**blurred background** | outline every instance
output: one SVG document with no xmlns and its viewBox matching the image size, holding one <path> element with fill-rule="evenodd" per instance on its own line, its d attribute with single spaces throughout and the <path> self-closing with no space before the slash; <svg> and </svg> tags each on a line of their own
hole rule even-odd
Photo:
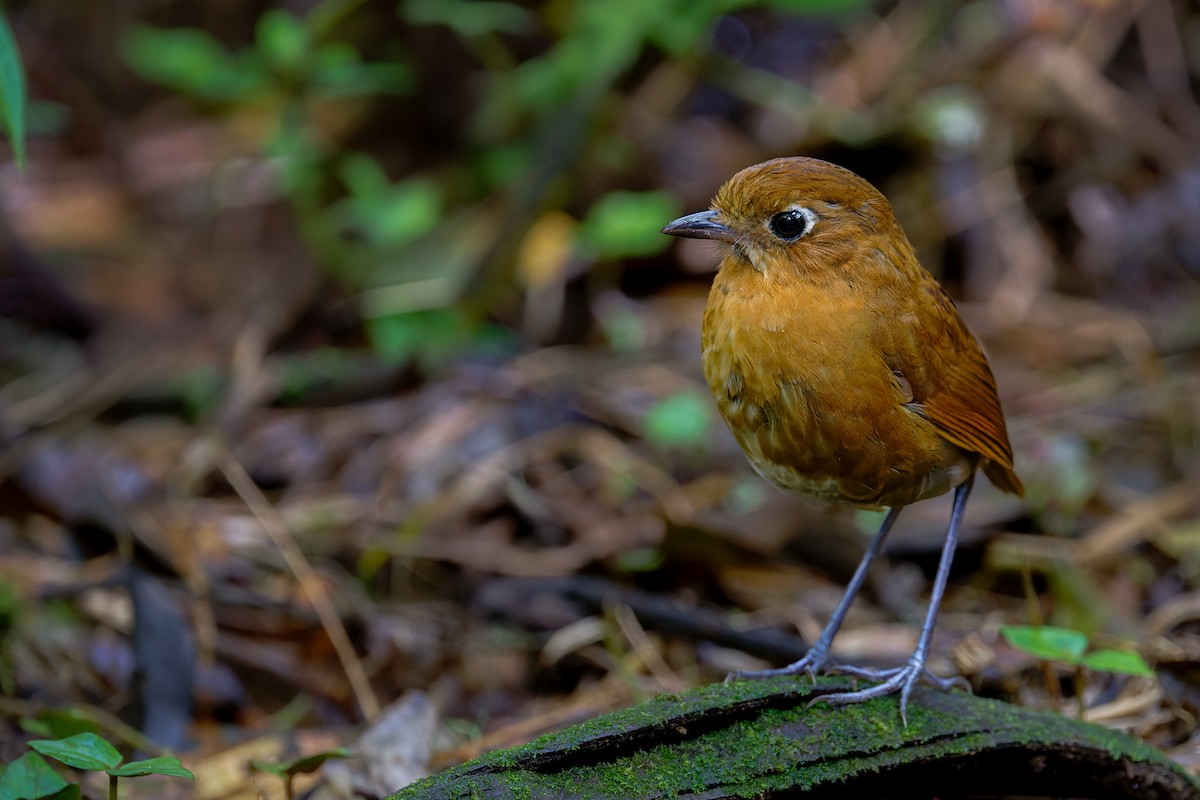
<svg viewBox="0 0 1200 800">
<path fill-rule="evenodd" d="M 171 790 L 225 798 L 249 791 L 244 761 L 348 744 L 352 728 L 400 698 L 415 775 L 651 695 L 719 679 L 728 670 L 793 659 L 826 621 L 878 517 L 809 505 L 758 480 L 716 415 L 699 371 L 699 324 L 715 258 L 710 244 L 659 235 L 666 221 L 706 207 L 715 189 L 738 169 L 781 154 L 818 156 L 858 171 L 889 196 L 923 263 L 947 288 L 992 358 L 1027 498 L 977 491 L 935 642 L 937 671 L 965 673 L 979 693 L 1088 716 L 1148 738 L 1194 769 L 1200 760 L 1200 237 L 1200 15 L 1195 4 L 1162 0 L 1019 0 L 913 4 L 849 0 L 387 0 L 36 2 L 5 4 L 29 81 L 28 166 L 0 169 L 0 761 L 16 757 L 27 737 L 91 728 L 126 746 L 181 750 L 200 784 Z M 948 501 L 910 508 L 834 650 L 860 662 L 896 664 L 911 650 L 948 514 Z M 1002 639 L 1000 625 L 1047 622 L 1079 632 L 1093 649 L 1136 649 L 1157 670 L 1155 680 L 1039 659 Z M 377 778 L 376 797 L 405 779 Z"/>
</svg>

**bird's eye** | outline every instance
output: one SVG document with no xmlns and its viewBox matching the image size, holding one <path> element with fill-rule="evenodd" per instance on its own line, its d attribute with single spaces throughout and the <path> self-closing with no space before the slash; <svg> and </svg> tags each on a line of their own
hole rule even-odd
<svg viewBox="0 0 1200 800">
<path fill-rule="evenodd" d="M 793 241 L 809 233 L 816 221 L 816 214 L 808 208 L 792 208 L 774 214 L 769 221 L 769 227 L 773 234 L 786 241 Z"/>
</svg>

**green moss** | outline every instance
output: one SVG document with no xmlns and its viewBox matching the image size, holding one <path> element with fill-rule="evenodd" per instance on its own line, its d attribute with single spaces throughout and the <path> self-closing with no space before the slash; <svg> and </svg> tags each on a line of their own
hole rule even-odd
<svg viewBox="0 0 1200 800">
<path fill-rule="evenodd" d="M 400 791 L 391 800 L 482 797 L 580 797 L 597 798 L 668 797 L 719 790 L 729 796 L 750 798 L 785 788 L 804 790 L 920 759 L 951 758 L 997 749 L 1068 743 L 1118 759 L 1154 763 L 1183 777 L 1183 784 L 1197 786 L 1154 748 L 1115 732 L 1055 715 L 1024 710 L 996 701 L 919 689 L 909 710 L 909 727 L 902 727 L 894 697 L 834 709 L 820 704 L 805 708 L 813 687 L 806 681 L 783 679 L 706 686 L 680 695 L 662 696 L 625 711 L 605 715 L 514 749 L 492 753 Z M 840 679 L 820 679 L 824 691 L 847 687 Z"/>
</svg>

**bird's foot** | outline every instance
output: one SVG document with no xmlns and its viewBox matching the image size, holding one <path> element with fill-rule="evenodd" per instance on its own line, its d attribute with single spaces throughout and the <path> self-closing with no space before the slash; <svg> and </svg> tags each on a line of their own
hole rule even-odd
<svg viewBox="0 0 1200 800">
<path fill-rule="evenodd" d="M 734 671 L 728 674 L 725 679 L 726 683 L 741 679 L 749 679 L 753 680 L 781 676 L 795 676 L 805 674 L 813 681 L 818 673 L 830 671 L 830 663 L 827 651 L 814 647 L 809 650 L 804 657 L 782 668 L 759 670 Z"/>
<path fill-rule="evenodd" d="M 900 697 L 900 711 L 902 723 L 906 726 L 908 700 L 915 685 L 923 680 L 942 690 L 948 690 L 956 685 L 971 690 L 964 678 L 941 678 L 925 668 L 924 659 L 912 658 L 903 667 L 881 670 L 849 666 L 839 666 L 836 671 L 871 680 L 883 681 L 876 685 L 860 690 L 827 694 L 819 696 L 810 701 L 808 705 L 822 702 L 835 706 L 857 703 L 898 693 Z"/>
<path fill-rule="evenodd" d="M 899 673 L 908 669 L 907 665 L 902 667 L 883 669 L 877 669 L 847 665 L 836 665 L 828 668 L 827 672 L 838 674 L 844 674 L 872 681 L 886 682 Z M 972 691 L 969 681 L 962 676 L 954 676 L 947 679 L 937 675 L 927 668 L 922 667 L 920 679 L 923 682 L 943 691 L 948 691 L 954 688 L 960 688 L 968 692 Z"/>
</svg>

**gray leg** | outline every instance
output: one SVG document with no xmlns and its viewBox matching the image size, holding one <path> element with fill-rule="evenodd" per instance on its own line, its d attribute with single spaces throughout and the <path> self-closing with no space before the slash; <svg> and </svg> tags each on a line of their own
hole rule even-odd
<svg viewBox="0 0 1200 800">
<path fill-rule="evenodd" d="M 901 717 L 906 726 L 906 710 L 909 697 L 914 686 L 925 674 L 925 666 L 940 604 L 946 587 L 965 506 L 973 484 L 973 474 L 955 490 L 953 509 L 932 590 L 930 602 L 915 650 L 904 666 L 898 669 L 876 673 L 869 670 L 853 669 L 848 671 L 870 678 L 887 678 L 884 682 L 864 690 L 831 694 L 816 698 L 813 702 L 825 702 L 835 705 L 855 703 L 899 692 Z M 945 686 L 946 681 L 939 679 L 934 683 Z"/>
<path fill-rule="evenodd" d="M 890 509 L 879 531 L 873 539 L 859 564 L 830 620 L 823 630 L 818 640 L 801 659 L 782 668 L 756 671 L 744 671 L 734 672 L 727 676 L 726 681 L 742 678 L 755 679 L 783 675 L 809 674 L 810 678 L 827 667 L 830 647 L 854 599 L 864 583 L 870 567 L 892 527 L 901 509 L 897 507 Z"/>
</svg>

